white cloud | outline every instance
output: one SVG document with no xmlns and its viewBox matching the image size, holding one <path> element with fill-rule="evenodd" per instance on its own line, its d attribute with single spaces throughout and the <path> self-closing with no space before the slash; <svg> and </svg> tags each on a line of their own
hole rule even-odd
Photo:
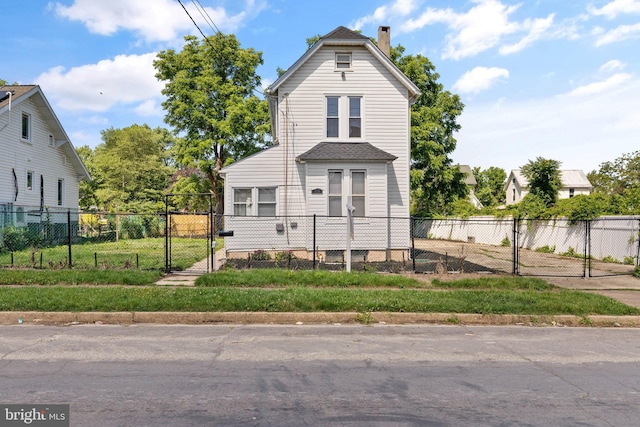
<svg viewBox="0 0 640 427">
<path fill-rule="evenodd" d="M 547 18 L 531 20 L 526 20 L 522 27 L 529 29 L 529 33 L 518 42 L 514 44 L 502 46 L 499 50 L 500 54 L 506 55 L 518 52 L 524 49 L 542 37 L 552 26 L 554 18 L 554 14 L 550 14 Z"/>
<path fill-rule="evenodd" d="M 617 73 L 604 80 L 577 87 L 567 94 L 569 96 L 590 96 L 610 91 L 628 81 L 631 79 L 631 75 L 626 73 Z"/>
<path fill-rule="evenodd" d="M 597 16 L 604 16 L 608 19 L 613 19 L 622 14 L 640 13 L 640 0 L 614 0 L 600 8 L 596 8 L 592 6 L 587 7 L 590 14 Z"/>
<path fill-rule="evenodd" d="M 611 43 L 623 41 L 629 39 L 640 38 L 640 23 L 632 25 L 622 25 L 607 32 L 600 33 L 598 38 L 596 39 L 595 46 L 600 47 Z"/>
<path fill-rule="evenodd" d="M 508 99 L 490 104 L 475 104 L 469 101 L 459 121 L 463 129 L 457 136 L 457 148 L 452 157 L 455 162 L 484 168 L 495 166 L 508 170 L 519 167 L 538 156 L 561 161 L 564 169 L 582 169 L 586 172 L 596 169 L 602 162 L 615 159 L 622 154 L 637 150 L 637 136 L 640 131 L 640 117 L 635 106 L 640 96 L 640 80 L 636 77 L 627 78 L 624 85 L 611 86 L 607 91 L 593 91 L 588 95 L 586 89 L 582 96 L 556 96 L 521 101 Z"/>
<path fill-rule="evenodd" d="M 465 73 L 453 86 L 453 90 L 465 94 L 473 94 L 478 93 L 489 88 L 500 79 L 509 77 L 509 71 L 503 68 L 491 67 L 492 68 L 482 67 L 475 67 L 475 68 Z"/>
<path fill-rule="evenodd" d="M 145 117 L 161 117 L 165 114 L 160 104 L 154 99 L 150 99 L 145 101 L 133 110 L 140 116 Z"/>
<path fill-rule="evenodd" d="M 571 28 L 567 31 L 551 31 L 555 14 L 550 14 L 546 18 L 526 19 L 520 22 L 511 20 L 511 16 L 522 4 L 508 5 L 498 0 L 473 0 L 474 6 L 466 12 L 458 13 L 451 8 L 441 9 L 429 7 L 421 14 L 415 18 L 410 19 L 400 26 L 400 32 L 411 32 L 421 29 L 427 25 L 442 24 L 446 25 L 450 31 L 446 38 L 446 45 L 443 52 L 442 57 L 456 60 L 473 56 L 504 43 L 506 37 L 524 34 L 517 43 L 505 44 L 500 49 L 500 53 L 504 55 L 510 54 L 520 51 L 546 35 L 557 37 L 575 37 L 575 29 Z"/>
<path fill-rule="evenodd" d="M 608 73 L 624 69 L 626 65 L 620 61 L 618 60 L 611 60 L 606 63 L 602 65 L 598 70 L 602 73 Z"/>
<path fill-rule="evenodd" d="M 82 22 L 90 32 L 106 36 L 110 36 L 121 30 L 130 31 L 147 42 L 168 42 L 174 40 L 184 33 L 193 33 L 197 30 L 179 3 L 171 0 L 153 0 L 153 4 L 146 0 L 112 0 L 106 1 L 84 0 L 75 0 L 71 7 L 56 2 L 52 7 L 58 16 L 68 19 Z M 245 4 L 246 9 L 236 14 L 230 14 L 222 7 L 213 8 L 205 7 L 205 11 L 220 30 L 224 32 L 234 32 L 248 19 L 263 10 L 265 6 L 265 1 L 247 0 Z M 185 6 L 193 18 L 208 36 L 215 32 L 192 3 Z"/>
<path fill-rule="evenodd" d="M 37 77 L 35 82 L 43 87 L 43 91 L 51 98 L 56 101 L 56 107 L 68 110 L 103 112 L 112 108 L 117 105 L 140 103 L 153 99 L 159 98 L 164 84 L 155 78 L 156 71 L 153 66 L 153 61 L 156 57 L 156 53 L 150 53 L 143 55 L 120 55 L 111 60 L 102 60 L 95 64 L 86 65 L 66 70 L 62 67 L 55 67 Z"/>
<path fill-rule="evenodd" d="M 379 24 L 385 22 L 393 17 L 402 17 L 408 15 L 414 11 L 416 7 L 416 0 L 396 0 L 388 5 L 384 5 L 375 9 L 373 13 L 358 19 L 351 25 L 352 28 L 357 29 L 362 29 L 363 26 L 369 24 Z"/>
</svg>

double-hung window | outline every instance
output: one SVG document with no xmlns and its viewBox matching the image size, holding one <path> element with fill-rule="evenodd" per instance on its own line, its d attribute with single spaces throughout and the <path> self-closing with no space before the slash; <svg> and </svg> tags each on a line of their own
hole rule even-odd
<svg viewBox="0 0 640 427">
<path fill-rule="evenodd" d="M 258 216 L 276 216 L 276 188 L 258 188 Z"/>
<path fill-rule="evenodd" d="M 335 60 L 335 69 L 338 71 L 344 71 L 352 69 L 352 57 L 351 53 L 336 53 Z"/>
<path fill-rule="evenodd" d="M 269 187 L 259 188 L 256 187 L 252 188 L 235 188 L 233 191 L 233 214 L 236 216 L 253 216 L 255 215 L 264 217 L 269 216 L 276 216 L 277 212 L 277 187 Z M 257 199 L 257 203 L 252 202 Z"/>
<path fill-rule="evenodd" d="M 331 95 L 326 97 L 326 138 L 353 139 L 359 139 L 363 137 L 362 118 L 363 118 L 362 109 L 362 96 L 341 96 Z"/>
<path fill-rule="evenodd" d="M 246 216 L 251 215 L 251 199 L 252 189 L 239 189 L 237 187 L 234 191 L 234 216 Z"/>
<path fill-rule="evenodd" d="M 328 216 L 342 216 L 342 187 L 343 171 L 339 170 L 329 170 L 329 180 L 328 203 Z"/>
<path fill-rule="evenodd" d="M 365 182 L 366 176 L 365 171 L 361 171 L 353 170 L 351 173 L 351 203 L 355 210 L 353 215 L 357 217 L 365 217 L 365 212 L 366 205 Z"/>
</svg>

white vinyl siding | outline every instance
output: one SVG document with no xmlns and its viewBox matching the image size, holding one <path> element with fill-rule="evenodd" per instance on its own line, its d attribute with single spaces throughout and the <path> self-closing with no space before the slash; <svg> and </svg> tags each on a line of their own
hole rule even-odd
<svg viewBox="0 0 640 427">
<path fill-rule="evenodd" d="M 78 208 L 79 178 L 82 172 L 74 167 L 73 163 L 67 160 L 64 152 L 69 146 L 63 139 L 59 129 L 49 123 L 46 115 L 41 112 L 44 107 L 28 98 L 22 99 L 11 115 L 6 110 L 0 116 L 0 122 L 7 125 L 0 135 L 3 139 L 3 157 L 6 161 L 0 162 L 0 175 L 7 178 L 0 183 L 0 200 L 13 202 L 15 206 L 24 206 L 26 211 L 42 206 L 70 208 L 74 210 Z M 58 178 L 64 178 L 63 205 L 58 205 L 57 182 Z M 22 139 L 23 113 L 29 118 L 25 122 L 29 135 L 29 141 Z M 48 146 L 50 135 L 58 136 L 59 146 L 48 149 L 42 148 Z M 17 178 L 18 195 L 16 200 L 13 176 L 14 171 Z M 31 191 L 28 190 L 28 172 L 32 172 Z M 42 175 L 44 184 L 41 201 L 40 180 Z M 36 219 L 25 214 L 25 222 Z M 39 97 L 37 93 L 32 97 Z"/>
</svg>

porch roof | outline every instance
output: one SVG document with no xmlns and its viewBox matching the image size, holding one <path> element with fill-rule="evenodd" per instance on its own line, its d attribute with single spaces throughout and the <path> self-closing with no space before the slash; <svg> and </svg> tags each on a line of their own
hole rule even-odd
<svg viewBox="0 0 640 427">
<path fill-rule="evenodd" d="M 378 148 L 367 142 L 351 143 L 353 142 L 321 142 L 306 152 L 297 157 L 295 160 L 302 163 L 307 162 L 381 162 L 388 163 L 394 161 L 397 157 Z"/>
</svg>

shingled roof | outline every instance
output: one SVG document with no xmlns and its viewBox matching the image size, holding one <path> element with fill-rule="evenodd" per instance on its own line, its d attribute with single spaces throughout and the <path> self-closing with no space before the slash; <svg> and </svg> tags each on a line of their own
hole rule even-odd
<svg viewBox="0 0 640 427">
<path fill-rule="evenodd" d="M 5 97 L 6 92 L 12 92 L 11 101 L 14 102 L 19 98 L 27 93 L 36 87 L 36 85 L 7 85 L 0 87 L 0 99 L 3 99 L 0 102 L 0 108 L 1 108 L 9 104 L 9 96 Z"/>
<path fill-rule="evenodd" d="M 354 143 L 342 142 L 321 142 L 306 152 L 297 157 L 295 161 L 302 162 L 391 162 L 398 158 L 393 155 L 375 147 L 367 142 Z"/>
<path fill-rule="evenodd" d="M 359 33 L 351 30 L 343 26 L 340 26 L 335 29 L 327 34 L 321 37 L 321 39 L 338 39 L 342 40 L 355 39 L 368 39 L 368 38 Z"/>
</svg>

